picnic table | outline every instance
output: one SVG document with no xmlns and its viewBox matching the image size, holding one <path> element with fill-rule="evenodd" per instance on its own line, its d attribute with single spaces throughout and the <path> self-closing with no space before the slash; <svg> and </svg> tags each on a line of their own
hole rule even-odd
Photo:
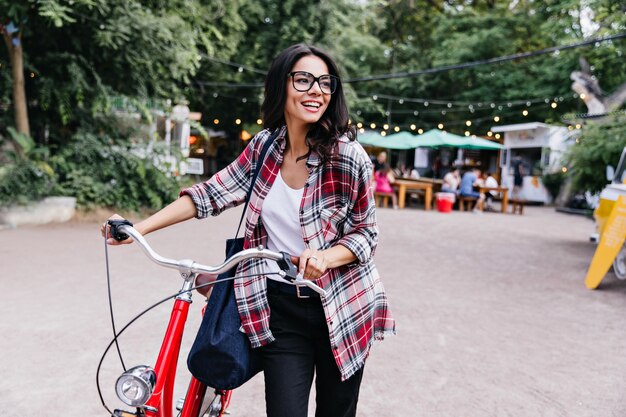
<svg viewBox="0 0 626 417">
<path fill-rule="evenodd" d="M 483 186 L 479 187 L 479 193 L 485 193 L 485 194 L 490 191 L 494 191 L 502 193 L 501 208 L 501 212 L 503 213 L 507 213 L 508 205 L 508 191 L 509 191 L 507 187 L 487 187 Z M 483 210 L 484 208 L 484 203 L 483 205 Z"/>
<path fill-rule="evenodd" d="M 433 183 L 429 182 L 420 181 L 419 179 L 396 179 L 392 186 L 397 187 L 398 191 L 398 207 L 401 209 L 405 207 L 406 197 L 407 191 L 416 190 L 424 190 L 425 195 L 424 210 L 431 210 L 433 191 L 432 193 Z"/>
</svg>

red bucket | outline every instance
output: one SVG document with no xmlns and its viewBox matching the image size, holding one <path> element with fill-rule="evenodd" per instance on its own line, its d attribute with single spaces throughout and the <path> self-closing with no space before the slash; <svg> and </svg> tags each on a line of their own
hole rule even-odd
<svg viewBox="0 0 626 417">
<path fill-rule="evenodd" d="M 455 199 L 455 195 L 451 193 L 436 193 L 436 203 L 438 212 L 447 213 L 451 212 Z"/>
</svg>

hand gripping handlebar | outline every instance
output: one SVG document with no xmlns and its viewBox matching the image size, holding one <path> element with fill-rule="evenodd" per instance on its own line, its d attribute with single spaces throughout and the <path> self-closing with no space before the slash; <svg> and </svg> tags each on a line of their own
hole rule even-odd
<svg viewBox="0 0 626 417">
<path fill-rule="evenodd" d="M 124 219 L 122 220 L 109 220 L 111 236 L 118 241 L 125 240 L 131 237 L 138 243 L 148 257 L 156 263 L 162 266 L 178 270 L 187 274 L 200 273 L 204 273 L 212 275 L 218 275 L 229 270 L 234 267 L 240 262 L 247 259 L 256 258 L 261 258 L 270 259 L 276 261 L 281 270 L 281 277 L 291 284 L 298 286 L 305 286 L 313 290 L 322 296 L 326 296 L 326 291 L 317 285 L 312 281 L 306 280 L 299 274 L 288 253 L 271 251 L 260 246 L 244 250 L 225 260 L 222 264 L 215 266 L 207 266 L 188 259 L 176 260 L 164 257 L 155 252 L 145 239 L 132 225 L 130 221 Z"/>
</svg>

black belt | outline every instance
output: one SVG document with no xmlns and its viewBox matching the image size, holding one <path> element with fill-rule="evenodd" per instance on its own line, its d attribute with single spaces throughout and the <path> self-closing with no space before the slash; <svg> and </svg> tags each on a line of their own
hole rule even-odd
<svg viewBox="0 0 626 417">
<path fill-rule="evenodd" d="M 303 286 L 298 286 L 280 282 L 272 279 L 267 279 L 267 284 L 268 290 L 276 291 L 282 293 L 295 296 L 298 298 L 318 298 L 321 296 L 319 294 L 310 288 Z"/>
</svg>

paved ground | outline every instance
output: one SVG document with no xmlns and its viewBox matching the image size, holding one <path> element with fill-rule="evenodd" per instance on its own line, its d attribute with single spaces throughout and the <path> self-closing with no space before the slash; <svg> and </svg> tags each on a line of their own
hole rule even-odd
<svg viewBox="0 0 626 417">
<path fill-rule="evenodd" d="M 598 291 L 585 290 L 583 279 L 595 247 L 587 241 L 595 226 L 586 218 L 557 213 L 551 208 L 529 207 L 525 216 L 459 213 L 444 214 L 419 210 L 379 210 L 381 237 L 376 259 L 398 322 L 398 335 L 376 345 L 367 365 L 358 416 L 363 417 L 386 416 L 590 416 L 626 416 L 626 283 L 609 276 Z M 71 223 L 0 231 L 0 353 L 0 415 L 8 417 L 87 416 L 105 416 L 95 386 L 95 369 L 111 334 L 107 301 L 103 249 L 97 223 Z M 110 254 L 115 312 L 120 325 L 151 303 L 178 289 L 178 276 L 149 262 L 136 247 L 113 248 Z M 189 257 L 209 263 L 221 261 L 223 240 L 232 232 L 239 213 L 234 211 L 204 222 L 193 221 L 151 235 L 150 240 L 157 250 L 170 257 Z M 147 315 L 122 338 L 122 349 L 127 366 L 154 360 L 168 314 L 168 306 Z M 235 393 L 232 410 L 234 417 L 263 416 L 262 378 L 256 378 Z M 106 401 L 117 407 L 112 385 L 121 368 L 113 354 L 104 363 L 102 381 Z M 199 296 L 190 313 L 190 326 L 198 325 L 202 302 Z M 180 396 L 185 384 L 183 376 L 178 382 Z M 193 335 L 191 330 L 183 342 L 188 346 Z"/>
</svg>

